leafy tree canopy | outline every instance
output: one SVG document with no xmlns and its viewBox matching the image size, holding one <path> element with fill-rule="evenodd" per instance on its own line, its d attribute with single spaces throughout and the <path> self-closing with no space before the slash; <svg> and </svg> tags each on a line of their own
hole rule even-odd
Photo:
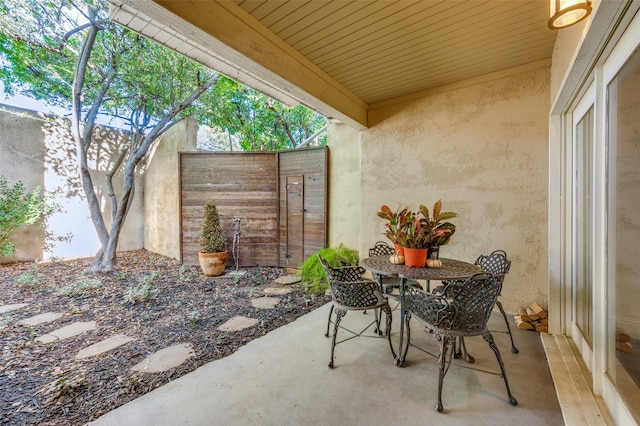
<svg viewBox="0 0 640 426">
<path fill-rule="evenodd" d="M 253 90 L 249 90 L 186 58 L 110 21 L 106 2 L 101 0 L 4 0 L 0 4 L 0 78 L 7 93 L 21 93 L 70 110 L 71 126 L 81 184 L 86 197 L 91 217 L 102 247 L 94 261 L 94 270 L 110 270 L 113 266 L 119 234 L 133 197 L 135 170 L 153 142 L 185 116 L 195 117 L 199 123 L 220 128 L 240 141 L 242 148 L 249 150 L 276 150 L 296 147 L 325 123 L 322 117 L 302 107 L 287 108 Z M 98 114 L 123 122 L 128 129 L 128 140 L 113 159 L 97 166 L 105 169 L 107 191 L 111 204 L 112 229 L 107 229 L 90 171 L 88 153 L 100 149 L 101 139 L 93 137 Z M 113 186 L 113 178 L 117 173 L 123 175 L 123 184 L 119 194 Z"/>
</svg>

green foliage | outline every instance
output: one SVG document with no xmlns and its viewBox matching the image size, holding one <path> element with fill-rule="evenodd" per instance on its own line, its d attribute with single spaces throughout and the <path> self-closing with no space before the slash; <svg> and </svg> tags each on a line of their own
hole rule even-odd
<svg viewBox="0 0 640 426">
<path fill-rule="evenodd" d="M 146 275 L 141 278 L 136 286 L 128 289 L 124 296 L 125 303 L 128 304 L 133 305 L 137 303 L 145 303 L 151 299 L 151 293 L 153 286 L 154 282 L 159 275 L 157 271 L 155 271 L 150 274 Z"/>
<path fill-rule="evenodd" d="M 195 311 L 190 312 L 187 318 L 192 328 L 195 328 L 197 325 L 199 318 L 200 320 L 200 315 L 198 311 L 197 310 L 193 310 Z"/>
<path fill-rule="evenodd" d="M 239 141 L 240 149 L 247 151 L 272 151 L 290 149 L 297 147 L 319 129 L 326 125 L 326 119 L 320 115 L 300 105 L 288 107 L 277 102 L 252 89 L 246 87 L 223 76 L 218 82 L 213 90 L 214 94 L 205 94 L 201 99 L 201 103 L 205 108 L 195 113 L 199 123 L 213 128 L 224 129 L 230 139 Z M 220 150 L 225 150 L 229 147 L 220 143 L 211 147 Z M 326 143 L 326 136 L 322 142 Z"/>
<path fill-rule="evenodd" d="M 351 249 L 346 247 L 341 243 L 339 246 L 326 248 L 320 250 L 315 253 L 304 262 L 301 268 L 302 274 L 302 280 L 305 286 L 306 293 L 322 293 L 327 290 L 328 284 L 321 264 L 317 257 L 318 253 L 330 266 L 335 267 L 350 265 L 358 265 L 359 259 L 359 254 L 357 250 Z"/>
<path fill-rule="evenodd" d="M 43 2 L 39 0 L 3 0 L 0 4 L 0 60 L 3 64 L 0 74 L 6 93 L 19 93 L 60 107 L 72 109 L 72 86 L 79 63 L 79 54 L 91 31 L 97 31 L 95 42 L 92 46 L 82 89 L 82 106 L 84 121 L 96 106 L 100 114 L 122 120 L 132 130 L 132 147 L 157 123 L 168 116 L 202 83 L 218 76 L 215 72 L 170 49 L 109 21 L 107 1 L 101 0 L 82 0 L 75 2 Z M 222 129 L 231 137 L 237 138 L 245 151 L 265 150 L 269 151 L 294 148 L 326 124 L 326 118 L 303 106 L 288 107 L 256 91 L 224 77 L 220 77 L 215 85 L 203 93 L 183 110 L 169 124 L 188 116 L 195 118 L 199 124 Z"/>
<path fill-rule="evenodd" d="M 219 217 L 216 205 L 213 200 L 209 200 L 205 205 L 204 210 L 204 221 L 202 226 L 199 240 L 200 244 L 201 252 L 206 253 L 214 253 L 226 251 L 226 240 L 223 227 Z"/>
<path fill-rule="evenodd" d="M 36 260 L 31 267 L 28 272 L 22 274 L 16 279 L 16 283 L 17 283 L 24 288 L 35 288 L 39 287 L 40 283 L 40 275 L 38 272 L 38 263 Z"/>
<path fill-rule="evenodd" d="M 22 225 L 32 225 L 44 215 L 51 211 L 51 207 L 47 206 L 48 197 L 42 193 L 41 189 L 38 185 L 29 193 L 21 180 L 10 187 L 6 177 L 0 175 L 0 256 L 9 256 L 13 254 L 16 249 L 14 244 L 10 240 L 10 236 L 16 228 Z"/>
<path fill-rule="evenodd" d="M 111 231 L 106 226 L 110 219 L 95 215 L 90 216 L 102 246 L 92 266 L 93 270 L 111 270 L 116 257 L 115 251 L 135 185 L 133 175 L 155 140 L 185 117 L 193 117 L 199 123 L 222 129 L 229 137 L 234 136 L 244 150 L 278 150 L 295 147 L 327 123 L 323 117 L 302 106 L 288 107 L 221 76 L 212 70 L 109 20 L 109 4 L 104 0 L 52 1 L 30 0 L 3 0 L 0 4 L 0 77 L 6 93 L 25 95 L 71 111 L 71 128 L 82 130 L 72 132 L 78 151 L 77 159 L 87 203 L 92 211 L 99 211 L 100 201 L 86 165 L 89 153 L 108 153 L 97 164 L 100 172 L 105 172 L 108 187 L 113 185 L 112 177 L 121 174 L 123 178 L 121 192 L 109 188 L 111 207 Z M 114 124 L 127 130 L 127 137 L 119 147 L 93 135 L 100 133 L 95 126 L 99 118 L 114 120 Z"/>
<path fill-rule="evenodd" d="M 76 297 L 85 296 L 98 290 L 102 286 L 102 282 L 97 278 L 91 278 L 83 276 L 80 277 L 74 282 L 60 288 L 55 292 L 56 295 L 61 296 Z"/>
</svg>

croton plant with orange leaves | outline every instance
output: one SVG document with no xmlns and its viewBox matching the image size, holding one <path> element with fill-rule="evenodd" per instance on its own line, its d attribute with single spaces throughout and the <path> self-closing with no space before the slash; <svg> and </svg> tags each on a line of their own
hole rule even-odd
<svg viewBox="0 0 640 426">
<path fill-rule="evenodd" d="M 442 202 L 440 199 L 434 204 L 431 217 L 428 207 L 420 204 L 418 212 L 411 212 L 407 206 L 398 211 L 394 212 L 386 205 L 382 205 L 376 216 L 387 220 L 384 234 L 393 244 L 398 244 L 404 247 L 415 248 L 426 248 L 430 246 L 439 246 L 447 244 L 454 233 L 456 228 L 452 223 L 446 221 L 457 217 L 457 213 L 453 212 L 441 212 Z"/>
</svg>

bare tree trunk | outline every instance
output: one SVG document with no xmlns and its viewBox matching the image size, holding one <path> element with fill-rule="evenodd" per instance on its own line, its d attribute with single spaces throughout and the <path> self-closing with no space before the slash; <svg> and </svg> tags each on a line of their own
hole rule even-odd
<svg viewBox="0 0 640 426">
<path fill-rule="evenodd" d="M 203 93 L 215 84 L 220 77 L 217 75 L 198 88 L 184 101 L 180 104 L 166 117 L 156 124 L 152 130 L 145 136 L 137 147 L 132 149 L 130 156 L 125 166 L 123 174 L 124 180 L 122 191 L 118 202 L 108 240 L 106 245 L 103 245 L 103 251 L 99 265 L 95 265 L 94 270 L 99 271 L 109 271 L 113 269 L 116 259 L 116 252 L 120 234 L 130 206 L 133 201 L 133 197 L 135 184 L 135 173 L 137 166 L 148 151 L 152 143 L 173 126 L 178 121 L 173 121 L 179 114 L 183 110 L 199 97 Z"/>
</svg>

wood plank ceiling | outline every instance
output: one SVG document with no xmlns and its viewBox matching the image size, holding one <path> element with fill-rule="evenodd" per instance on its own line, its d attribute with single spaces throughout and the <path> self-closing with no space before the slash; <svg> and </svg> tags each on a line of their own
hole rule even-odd
<svg viewBox="0 0 640 426">
<path fill-rule="evenodd" d="M 419 96 L 426 91 L 519 67 L 545 66 L 550 63 L 557 32 L 547 29 L 549 6 L 548 0 L 237 0 L 229 1 L 197 0 L 108 0 L 112 5 L 112 18 L 123 25 L 172 48 L 224 74 L 286 102 L 300 102 L 334 118 L 346 121 L 360 128 L 366 127 L 368 111 L 410 96 Z"/>
<path fill-rule="evenodd" d="M 549 2 L 544 0 L 520 1 L 403 0 L 399 1 L 334 1 L 314 0 L 310 1 L 234 0 L 237 5 L 289 45 L 365 102 L 370 104 L 489 73 L 550 58 L 557 34 L 547 28 Z"/>
</svg>

